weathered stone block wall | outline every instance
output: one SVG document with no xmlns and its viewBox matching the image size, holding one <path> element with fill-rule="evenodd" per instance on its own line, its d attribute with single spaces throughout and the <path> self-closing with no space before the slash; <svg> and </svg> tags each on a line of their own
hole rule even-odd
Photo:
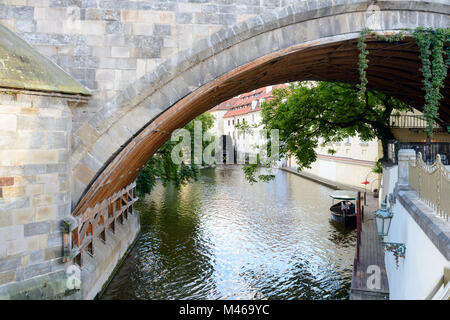
<svg viewBox="0 0 450 320">
<path fill-rule="evenodd" d="M 84 85 L 93 91 L 96 98 L 104 100 L 112 97 L 119 91 L 158 65 L 165 59 L 179 50 L 188 48 L 196 41 L 204 38 L 227 26 L 233 25 L 265 11 L 280 8 L 296 1 L 288 0 L 113 0 L 0 0 L 0 22 L 18 34 L 39 51 L 51 59 Z M 86 108 L 84 116 L 88 116 L 90 111 Z M 74 129 L 78 128 L 75 122 Z"/>
<path fill-rule="evenodd" d="M 151 120 L 183 97 L 232 70 L 264 56 L 313 40 L 342 41 L 354 38 L 363 27 L 369 1 L 359 0 L 214 0 L 0 0 L 0 23 L 11 29 L 94 92 L 93 102 L 88 105 L 61 97 L 28 93 L 11 94 L 3 91 L 0 98 L 0 297 L 54 297 L 64 289 L 60 282 L 53 286 L 43 285 L 54 279 L 63 279 L 66 265 L 62 263 L 62 235 L 60 229 L 61 220 L 71 214 L 71 199 L 74 205 L 115 152 Z M 379 30 L 393 30 L 421 26 L 448 26 L 448 0 L 415 1 L 379 1 L 385 9 Z M 101 269 L 113 265 L 108 262 L 93 269 L 94 279 L 102 279 Z M 119 253 L 130 238 L 118 239 Z M 251 20 L 246 19 L 259 14 L 263 14 Z M 133 178 L 133 171 L 125 174 Z"/>
<path fill-rule="evenodd" d="M 387 274 L 389 282 L 389 295 L 391 300 L 423 300 L 432 292 L 433 288 L 444 273 L 445 268 L 450 264 L 450 228 L 448 222 L 436 215 L 433 209 L 420 200 L 418 193 L 413 190 L 397 190 L 395 192 L 397 200 L 392 209 L 393 215 L 389 233 L 383 241 L 390 242 L 403 243 L 406 248 L 405 257 L 399 259 L 398 264 L 392 252 L 385 252 L 385 261 Z"/>
<path fill-rule="evenodd" d="M 171 104 L 213 79 L 237 66 L 255 59 L 278 48 L 285 49 L 287 44 L 297 44 L 330 36 L 360 31 L 365 26 L 366 10 L 372 2 L 368 0 L 0 0 L 0 23 L 18 34 L 40 52 L 51 59 L 93 92 L 92 103 L 72 108 L 72 159 L 74 175 L 73 188 L 73 204 L 75 205 L 88 185 L 114 153 L 143 126 Z M 442 0 L 420 1 L 388 0 L 377 2 L 384 12 L 380 29 L 401 29 L 407 27 L 445 25 L 448 1 Z M 145 108 L 141 103 L 144 99 L 151 100 Z M 133 108 L 140 103 L 142 111 Z M 163 89 L 164 82 L 172 82 Z M 216 59 L 220 53 L 223 59 Z M 245 40 L 245 45 L 237 45 Z"/>
<path fill-rule="evenodd" d="M 357 39 L 363 29 L 367 27 L 369 0 L 323 0 L 317 1 L 298 1 L 295 5 L 265 13 L 220 31 L 195 43 L 189 48 L 176 53 L 162 63 L 153 71 L 140 78 L 113 99 L 104 104 L 95 115 L 83 124 L 73 135 L 74 190 L 72 200 L 74 209 L 85 191 L 84 199 L 95 199 L 94 194 L 104 192 L 108 195 L 131 183 L 143 162 L 131 168 L 124 163 L 135 161 L 124 154 L 132 155 L 130 149 L 123 148 L 131 139 L 135 139 L 129 146 L 145 137 L 149 141 L 139 150 L 133 151 L 141 155 L 152 148 L 153 141 L 158 141 L 150 132 L 167 131 L 170 123 L 179 123 L 180 118 L 189 121 L 189 117 L 183 118 L 199 106 L 202 100 L 198 98 L 199 104 L 182 109 L 182 104 L 189 105 L 188 100 L 203 95 L 203 101 L 212 100 L 219 95 L 220 89 L 238 94 L 245 82 L 255 85 L 247 90 L 257 88 L 256 83 L 268 85 L 261 80 L 283 72 L 274 69 L 268 73 L 255 74 L 242 81 L 242 87 L 238 82 L 220 85 L 212 80 L 221 81 L 257 64 L 261 59 L 277 55 L 281 57 L 291 50 L 300 51 L 308 47 L 324 46 L 328 43 Z M 380 31 L 391 31 L 422 27 L 445 27 L 449 25 L 448 4 L 438 0 L 428 1 L 378 1 L 381 10 L 378 23 L 372 29 Z M 326 71 L 319 70 L 301 76 L 305 79 L 326 79 Z M 376 85 L 385 89 L 392 87 L 390 83 Z M 399 91 L 404 90 L 402 81 L 396 83 Z M 278 76 L 275 81 L 291 81 Z M 165 115 L 156 120 L 156 116 L 165 111 Z M 420 95 L 420 87 L 418 86 L 415 98 Z M 351 71 L 342 73 L 342 77 L 350 75 Z M 107 164 L 112 170 L 103 170 Z M 289 66 L 277 68 L 289 70 Z M 146 134 L 140 131 L 146 126 Z M 178 102 L 177 108 L 169 109 Z M 206 111 L 206 106 L 201 109 L 197 111 Z M 305 68 L 312 62 L 305 62 Z M 78 165 L 84 169 L 77 171 Z M 140 139 L 135 135 L 142 133 Z M 120 150 L 121 156 L 115 156 Z M 223 98 L 228 98 L 222 91 Z M 177 110 L 170 116 L 172 110 Z"/>
<path fill-rule="evenodd" d="M 7 290 L 8 284 L 15 282 L 24 282 L 37 277 L 63 271 L 66 267 L 61 260 L 63 242 L 60 223 L 63 218 L 71 214 L 70 201 L 70 184 L 71 176 L 70 153 L 71 113 L 66 98 L 32 93 L 24 93 L 8 91 L 0 91 L 0 292 L 0 296 L 19 294 Z"/>
</svg>

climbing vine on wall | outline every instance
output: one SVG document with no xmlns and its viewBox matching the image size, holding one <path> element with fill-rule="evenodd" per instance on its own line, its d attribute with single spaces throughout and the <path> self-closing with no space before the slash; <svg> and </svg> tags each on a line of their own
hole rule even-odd
<svg viewBox="0 0 450 320">
<path fill-rule="evenodd" d="M 357 86 L 359 90 L 359 94 L 362 99 L 366 93 L 366 89 L 368 81 L 366 75 L 366 71 L 368 67 L 368 62 L 369 62 L 367 57 L 369 53 L 367 49 L 367 45 L 365 41 L 366 36 L 370 33 L 370 29 L 364 29 L 361 34 L 358 40 L 358 44 L 357 46 L 359 51 L 358 60 L 358 67 L 360 78 L 360 84 Z"/>
<path fill-rule="evenodd" d="M 438 116 L 439 107 L 439 103 L 443 96 L 440 91 L 444 84 L 447 74 L 448 67 L 450 64 L 450 28 L 441 29 L 422 28 L 418 28 L 414 30 L 407 30 L 402 32 L 389 35 L 380 35 L 375 33 L 368 29 L 362 30 L 358 41 L 358 48 L 359 52 L 358 61 L 358 67 L 360 78 L 360 83 L 358 86 L 360 98 L 365 97 L 368 80 L 366 74 L 369 63 L 367 46 L 364 40 L 369 36 L 373 37 L 378 40 L 389 42 L 397 42 L 403 40 L 408 33 L 414 38 L 420 50 L 420 55 L 422 66 L 421 68 L 425 93 L 425 104 L 423 108 L 423 114 L 427 121 L 427 125 L 426 132 L 428 136 L 432 135 L 434 123 Z"/>
<path fill-rule="evenodd" d="M 412 35 L 420 49 L 422 66 L 421 70 L 423 75 L 423 81 L 425 89 L 425 96 L 424 115 L 427 120 L 427 135 L 431 137 L 434 121 L 438 117 L 439 102 L 443 97 L 440 90 L 444 85 L 445 80 L 449 63 L 448 54 L 447 57 L 447 61 L 445 61 L 445 44 L 450 44 L 450 29 L 426 29 L 420 28 L 414 31 Z"/>
</svg>

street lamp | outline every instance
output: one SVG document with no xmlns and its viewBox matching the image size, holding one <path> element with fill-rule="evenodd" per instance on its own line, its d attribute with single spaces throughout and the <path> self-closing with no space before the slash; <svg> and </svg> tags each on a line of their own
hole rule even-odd
<svg viewBox="0 0 450 320">
<path fill-rule="evenodd" d="M 393 252 L 397 260 L 399 256 L 405 258 L 405 253 L 406 249 L 405 244 L 401 243 L 385 242 L 384 237 L 388 235 L 393 215 L 391 211 L 387 209 L 386 198 L 382 203 L 380 209 L 375 211 L 374 214 L 375 221 L 377 234 L 381 237 L 381 241 L 384 249 L 388 251 Z"/>
<path fill-rule="evenodd" d="M 384 237 L 388 235 L 389 230 L 391 222 L 391 221 L 393 217 L 392 213 L 387 210 L 387 205 L 385 200 L 381 203 L 381 207 L 378 211 L 377 209 L 374 214 L 377 232 L 379 236 L 383 239 L 384 239 Z"/>
</svg>

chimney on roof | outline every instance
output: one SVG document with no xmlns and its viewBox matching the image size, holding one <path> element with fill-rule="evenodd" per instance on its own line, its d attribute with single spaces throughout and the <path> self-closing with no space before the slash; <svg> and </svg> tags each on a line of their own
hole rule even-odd
<svg viewBox="0 0 450 320">
<path fill-rule="evenodd" d="M 257 100 L 253 100 L 251 104 L 251 110 L 254 110 L 255 109 L 257 104 Z"/>
<path fill-rule="evenodd" d="M 266 89 L 266 93 L 268 93 L 272 91 L 272 86 L 267 86 Z"/>
</svg>

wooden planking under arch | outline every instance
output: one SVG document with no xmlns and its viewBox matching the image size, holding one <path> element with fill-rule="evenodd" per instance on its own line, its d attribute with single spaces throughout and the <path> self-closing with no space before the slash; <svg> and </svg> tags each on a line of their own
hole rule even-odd
<svg viewBox="0 0 450 320">
<path fill-rule="evenodd" d="M 108 164 L 91 184 L 72 213 L 78 215 L 130 184 L 137 176 L 142 167 L 159 147 L 169 138 L 172 131 L 183 126 L 191 120 L 218 104 L 241 93 L 269 85 L 287 82 L 304 80 L 335 81 L 355 84 L 359 83 L 357 38 L 338 42 L 289 51 L 289 48 L 260 58 L 244 66 L 239 67 L 210 82 L 179 101 L 151 122 L 125 146 Z M 408 37 L 397 43 L 389 43 L 373 39 L 366 41 L 369 52 L 369 67 L 367 71 L 368 88 L 384 92 L 400 99 L 420 110 L 424 103 L 424 98 L 419 50 L 413 39 Z M 442 91 L 444 98 L 441 102 L 440 115 L 440 123 L 450 123 L 450 82 L 447 76 L 445 87 Z"/>
</svg>

